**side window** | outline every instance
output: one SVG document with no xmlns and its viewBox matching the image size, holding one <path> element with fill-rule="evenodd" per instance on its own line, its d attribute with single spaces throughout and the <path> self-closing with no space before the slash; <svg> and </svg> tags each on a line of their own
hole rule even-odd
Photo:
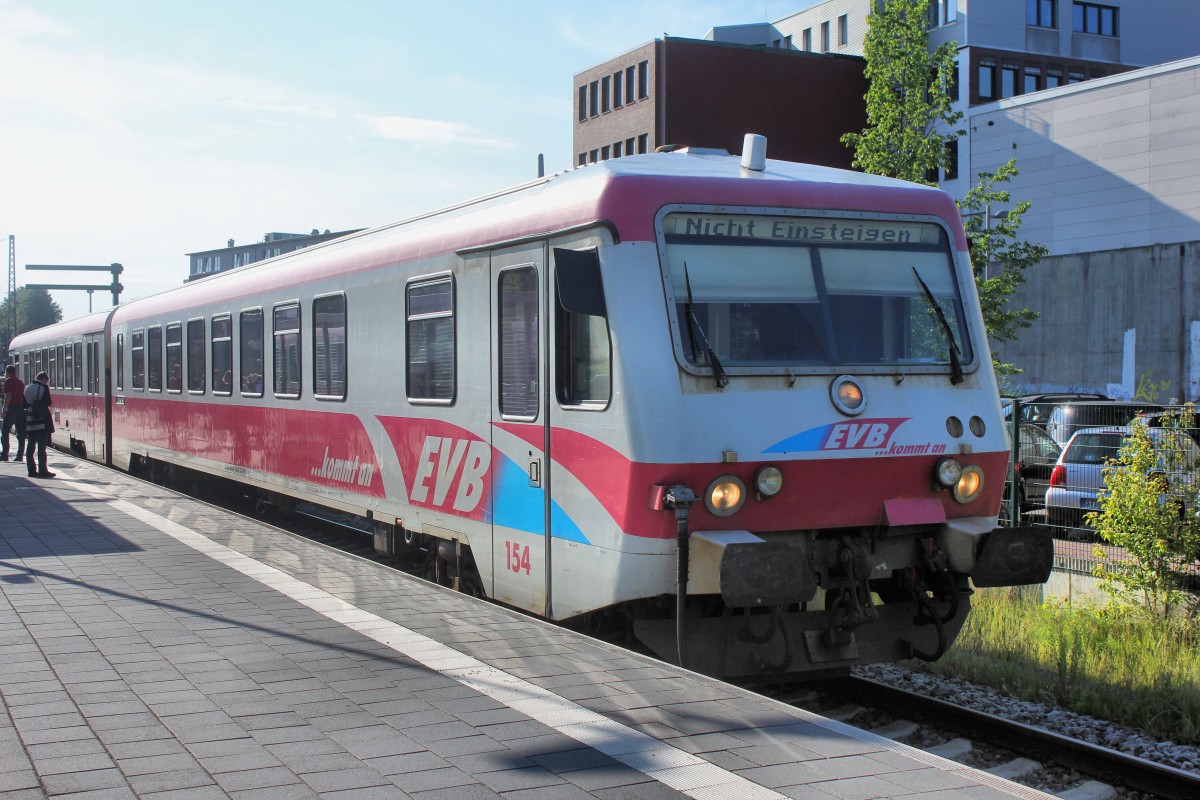
<svg viewBox="0 0 1200 800">
<path fill-rule="evenodd" d="M 522 267 L 502 272 L 499 279 L 499 354 L 500 410 L 503 417 L 527 420 L 536 419 L 539 405 L 539 297 L 536 270 L 532 267 Z"/>
<path fill-rule="evenodd" d="M 183 383 L 183 364 L 182 327 L 180 323 L 172 323 L 166 327 L 166 350 L 167 388 L 170 393 L 178 393 L 182 391 Z"/>
<path fill-rule="evenodd" d="M 411 400 L 451 403 L 455 399 L 456 385 L 456 358 L 454 284 L 452 277 L 447 277 L 408 284 L 406 292 L 407 397 Z"/>
<path fill-rule="evenodd" d="M 239 336 L 240 342 L 240 369 L 241 395 L 261 397 L 264 390 L 264 327 L 263 312 L 260 308 L 241 312 Z"/>
<path fill-rule="evenodd" d="M 144 336 L 143 331 L 135 331 L 132 335 L 131 347 L 132 361 L 132 388 L 140 391 L 145 388 L 145 359 Z"/>
<path fill-rule="evenodd" d="M 611 349 L 598 254 L 595 250 L 579 251 L 555 248 L 556 290 L 556 336 L 555 351 L 558 401 L 565 406 L 600 408 L 607 406 L 611 396 Z"/>
<path fill-rule="evenodd" d="M 81 390 L 84 388 L 83 381 L 84 361 L 82 341 L 78 341 L 73 344 L 74 360 L 74 365 L 73 374 L 73 385 L 76 390 Z"/>
<path fill-rule="evenodd" d="M 229 315 L 214 316 L 211 321 L 211 333 L 212 339 L 211 346 L 213 394 L 229 396 L 232 392 L 233 378 L 232 368 L 233 366 L 232 321 Z"/>
<path fill-rule="evenodd" d="M 70 361 L 64 359 L 64 350 L 67 357 L 71 355 L 70 349 L 60 345 L 55 349 L 56 355 L 52 355 L 50 374 L 50 385 L 60 389 L 69 385 L 70 381 L 65 375 L 67 371 L 72 365 Z"/>
<path fill-rule="evenodd" d="M 118 333 L 116 337 L 115 368 L 116 391 L 124 391 L 124 356 L 125 342 L 123 333 Z"/>
<path fill-rule="evenodd" d="M 88 393 L 94 395 L 99 393 L 99 383 L 98 342 L 93 340 L 87 343 L 87 376 Z"/>
<path fill-rule="evenodd" d="M 205 327 L 203 319 L 188 320 L 186 333 L 187 343 L 187 380 L 189 393 L 203 394 L 205 390 L 206 362 L 206 354 Z"/>
<path fill-rule="evenodd" d="M 276 397 L 297 398 L 301 394 L 301 373 L 300 308 L 298 303 L 290 303 L 285 305 L 276 306 L 273 310 L 273 365 L 274 375 L 273 390 Z"/>
<path fill-rule="evenodd" d="M 162 391 L 163 386 L 162 375 L 162 360 L 163 356 L 162 337 L 162 326 L 153 326 L 147 330 L 147 374 L 148 388 L 152 391 Z"/>
<path fill-rule="evenodd" d="M 346 299 L 343 294 L 317 298 L 313 302 L 313 393 L 319 399 L 345 399 L 347 382 L 347 353 L 346 348 L 347 330 Z"/>
</svg>

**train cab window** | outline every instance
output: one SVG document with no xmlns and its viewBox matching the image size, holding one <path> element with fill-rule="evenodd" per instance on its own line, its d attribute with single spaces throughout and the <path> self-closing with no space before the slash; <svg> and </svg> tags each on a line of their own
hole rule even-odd
<svg viewBox="0 0 1200 800">
<path fill-rule="evenodd" d="M 315 298 L 312 305 L 313 321 L 313 392 L 318 400 L 345 400 L 347 384 L 346 319 L 346 297 L 342 294 Z"/>
<path fill-rule="evenodd" d="M 211 346 L 213 394 L 227 396 L 232 393 L 233 378 L 232 320 L 229 314 L 218 316 L 214 316 L 211 321 Z"/>
<path fill-rule="evenodd" d="M 116 391 L 124 391 L 124 355 L 125 345 L 124 334 L 118 333 L 116 337 L 115 356 L 115 385 Z"/>
<path fill-rule="evenodd" d="M 409 284 L 406 291 L 406 394 L 411 401 L 449 403 L 455 399 L 456 385 L 455 285 L 449 275 L 435 280 L 425 280 Z"/>
<path fill-rule="evenodd" d="M 83 380 L 84 364 L 83 349 L 83 345 L 82 341 L 78 341 L 73 344 L 74 358 L 74 369 L 68 371 L 73 377 L 73 385 L 74 389 L 82 391 L 84 387 Z"/>
<path fill-rule="evenodd" d="M 240 354 L 240 375 L 241 395 L 246 396 L 261 397 L 264 390 L 264 317 L 262 309 L 249 309 L 241 312 L 239 324 Z"/>
<path fill-rule="evenodd" d="M 206 354 L 205 327 L 203 319 L 188 320 L 186 334 L 187 364 L 187 380 L 189 394 L 201 394 L 205 393 L 206 365 Z"/>
<path fill-rule="evenodd" d="M 598 254 L 595 250 L 579 251 L 554 248 L 557 292 L 555 344 L 557 397 L 564 407 L 601 409 L 607 405 L 611 396 L 611 347 Z"/>
<path fill-rule="evenodd" d="M 131 346 L 131 358 L 132 388 L 140 391 L 145 389 L 145 358 L 144 331 L 136 331 L 132 333 Z"/>
<path fill-rule="evenodd" d="M 147 365 L 147 383 L 150 391 L 162 392 L 163 386 L 162 374 L 163 356 L 163 342 L 161 326 L 152 326 L 147 331 L 147 351 L 146 355 Z"/>
<path fill-rule="evenodd" d="M 276 397 L 291 398 L 299 398 L 301 391 L 301 350 L 300 329 L 301 325 L 300 308 L 298 302 L 273 307 L 273 390 Z"/>
<path fill-rule="evenodd" d="M 536 420 L 539 406 L 540 383 L 539 340 L 539 294 L 536 270 L 530 266 L 504 271 L 499 278 L 499 402 L 501 415 L 506 419 Z"/>
<path fill-rule="evenodd" d="M 166 354 L 167 390 L 171 393 L 181 393 L 183 384 L 183 364 L 182 327 L 180 323 L 171 323 L 166 328 Z"/>
</svg>

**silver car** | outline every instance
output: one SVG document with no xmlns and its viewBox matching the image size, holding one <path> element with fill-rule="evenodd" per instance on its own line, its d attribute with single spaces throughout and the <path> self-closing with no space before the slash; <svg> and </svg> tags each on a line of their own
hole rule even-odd
<svg viewBox="0 0 1200 800">
<path fill-rule="evenodd" d="M 1131 427 L 1110 427 L 1086 428 L 1075 433 L 1064 448 L 1053 471 L 1045 498 L 1048 524 L 1059 527 L 1083 527 L 1086 513 L 1099 510 L 1098 497 L 1105 488 L 1103 470 L 1108 462 L 1115 460 L 1131 434 Z M 1158 456 L 1159 470 L 1167 479 L 1168 490 L 1181 498 L 1187 507 L 1196 487 L 1196 468 L 1200 463 L 1200 448 L 1192 438 L 1179 431 L 1160 428 L 1147 428 Z"/>
</svg>

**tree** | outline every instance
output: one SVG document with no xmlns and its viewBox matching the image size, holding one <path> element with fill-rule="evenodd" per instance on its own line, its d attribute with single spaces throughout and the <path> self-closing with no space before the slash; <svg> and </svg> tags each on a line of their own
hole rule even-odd
<svg viewBox="0 0 1200 800">
<path fill-rule="evenodd" d="M 949 41 L 930 53 L 926 28 L 929 0 L 887 0 L 869 14 L 864 50 L 867 63 L 865 74 L 869 81 L 867 96 L 867 126 L 862 133 L 846 133 L 840 140 L 854 149 L 853 165 L 868 173 L 932 185 L 937 169 L 950 166 L 947 145 L 966 133 L 954 128 L 963 114 L 953 110 L 948 88 L 954 84 L 956 43 Z"/>
<path fill-rule="evenodd" d="M 6 362 L 10 341 L 21 333 L 61 321 L 63 312 L 46 290 L 21 287 L 0 304 L 0 329 L 3 333 L 0 343 L 1 356 Z M 16 330 L 9 330 L 11 324 L 10 309 L 15 305 L 16 312 Z"/>
<path fill-rule="evenodd" d="M 1019 171 L 1011 159 L 994 173 L 979 173 L 978 182 L 958 204 L 968 238 L 971 261 L 986 328 L 992 343 L 1010 341 L 1019 330 L 1030 327 L 1039 314 L 1028 309 L 1009 309 L 1008 303 L 1016 288 L 1025 282 L 1025 271 L 1048 253 L 1047 247 L 1017 239 L 1023 216 L 1032 207 L 1028 200 L 1018 203 L 997 219 L 992 218 L 992 207 L 1009 203 L 1011 199 L 1009 190 L 997 188 L 997 184 L 1008 183 Z M 1002 379 L 1020 372 L 1014 365 L 993 360 L 996 372 Z"/>
</svg>

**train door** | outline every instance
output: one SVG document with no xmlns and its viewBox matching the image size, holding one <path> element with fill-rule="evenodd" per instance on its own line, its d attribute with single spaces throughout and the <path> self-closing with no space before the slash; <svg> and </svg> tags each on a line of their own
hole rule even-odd
<svg viewBox="0 0 1200 800">
<path fill-rule="evenodd" d="M 549 462 L 549 423 L 547 411 L 546 262 L 544 242 L 492 252 L 490 266 L 491 409 L 493 460 L 490 473 L 492 502 L 494 598 L 553 618 L 551 577 L 552 558 L 549 498 L 545 479 Z"/>
<path fill-rule="evenodd" d="M 105 404 L 102 394 L 104 389 L 103 366 L 100 356 L 101 350 L 101 333 L 84 335 L 85 371 L 85 388 L 86 421 L 84 431 L 86 454 L 89 459 L 104 461 L 106 455 L 104 448 Z"/>
</svg>

